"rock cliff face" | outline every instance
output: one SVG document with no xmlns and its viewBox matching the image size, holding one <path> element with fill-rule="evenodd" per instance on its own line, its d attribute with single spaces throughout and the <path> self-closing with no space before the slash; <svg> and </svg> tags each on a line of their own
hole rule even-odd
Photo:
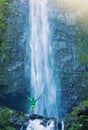
<svg viewBox="0 0 88 130">
<path fill-rule="evenodd" d="M 23 106 L 22 111 L 24 108 L 24 104 L 22 100 L 24 100 L 25 103 L 25 96 L 28 92 L 29 94 L 29 85 L 26 77 L 26 80 L 25 77 L 25 52 L 27 36 L 28 17 L 28 12 L 29 12 L 27 4 L 28 1 L 26 0 L 13 0 L 9 7 L 10 13 L 10 14 L 7 19 L 7 24 L 8 22 L 7 28 L 5 33 L 6 35 L 4 39 L 4 44 L 3 42 L 0 46 L 1 53 L 0 54 L 0 88 L 2 88 L 2 95 L 4 95 L 4 99 L 2 96 L 1 103 L 12 107 L 18 108 L 16 109 L 21 109 L 19 102 L 18 104 L 17 101 L 18 99 L 21 104 L 22 101 Z M 25 95 L 24 93 L 25 90 Z M 13 102 L 14 100 L 14 104 Z"/>
<path fill-rule="evenodd" d="M 79 62 L 78 59 L 78 58 L 80 54 L 80 48 L 81 47 L 77 46 L 77 43 L 82 40 L 76 35 L 80 33 L 80 31 L 79 27 L 76 26 L 77 22 L 77 19 L 80 18 L 80 13 L 79 9 L 75 11 L 76 10 L 70 10 L 69 8 L 69 11 L 65 9 L 65 4 L 63 1 L 62 7 L 59 3 L 59 6 L 57 5 L 56 8 L 53 8 L 57 10 L 53 10 L 52 8 L 52 12 L 50 14 L 51 40 L 51 44 L 53 45 L 54 63 L 55 68 L 54 66 L 55 77 L 58 84 L 57 92 L 61 91 L 61 107 L 62 107 L 61 111 L 62 115 L 71 111 L 73 107 L 77 105 L 82 101 L 87 98 L 88 98 L 88 96 L 85 94 L 83 93 L 88 89 L 87 84 L 85 80 L 83 80 L 83 76 L 82 76 L 85 70 L 85 67 L 82 67 Z M 59 80 L 60 78 L 61 89 L 60 91 L 59 87 Z M 70 2 L 69 4 L 71 4 Z M 60 109 L 59 107 L 58 109 Z M 57 7 L 58 6 L 58 9 Z M 82 14 L 81 15 L 82 17 Z"/>
</svg>

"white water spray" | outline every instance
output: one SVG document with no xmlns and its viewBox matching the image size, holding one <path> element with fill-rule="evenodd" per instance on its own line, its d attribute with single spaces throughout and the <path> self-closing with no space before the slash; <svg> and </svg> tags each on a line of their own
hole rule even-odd
<svg viewBox="0 0 88 130">
<path fill-rule="evenodd" d="M 48 19 L 47 0 L 30 0 L 29 4 L 30 6 L 30 16 L 29 23 L 31 19 L 31 37 L 30 41 L 31 53 L 31 97 L 38 98 L 40 95 L 41 97 L 37 103 L 36 106 L 35 113 L 37 114 L 41 114 L 45 116 L 51 116 L 58 117 L 56 101 L 56 87 L 54 81 L 53 71 L 52 64 L 52 51 L 51 46 L 49 43 L 49 24 Z"/>
</svg>

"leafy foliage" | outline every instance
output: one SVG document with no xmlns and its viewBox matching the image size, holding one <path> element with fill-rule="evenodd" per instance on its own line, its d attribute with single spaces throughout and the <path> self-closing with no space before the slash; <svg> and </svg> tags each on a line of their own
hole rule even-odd
<svg viewBox="0 0 88 130">
<path fill-rule="evenodd" d="M 12 117 L 13 113 L 12 111 L 7 108 L 2 110 L 1 109 L 0 116 L 0 130 L 16 130 L 14 128 L 10 126 L 10 118 Z"/>
<path fill-rule="evenodd" d="M 20 121 L 24 122 L 26 118 L 24 113 L 20 112 L 16 112 L 15 110 L 12 110 L 8 108 L 1 108 L 0 106 L 0 130 L 14 130 L 18 129 L 17 126 L 17 124 L 15 124 L 15 120 L 16 122 L 18 119 L 18 123 Z M 19 127 L 19 129 L 20 129 L 20 128 Z"/>
<path fill-rule="evenodd" d="M 70 117 L 70 121 L 66 123 L 66 127 L 65 130 L 87 130 L 88 128 L 88 100 L 87 100 L 83 102 L 78 106 L 79 107 L 74 108 L 73 112 L 67 117 L 66 116 L 66 120 L 69 120 L 68 117 L 69 119 Z"/>
</svg>

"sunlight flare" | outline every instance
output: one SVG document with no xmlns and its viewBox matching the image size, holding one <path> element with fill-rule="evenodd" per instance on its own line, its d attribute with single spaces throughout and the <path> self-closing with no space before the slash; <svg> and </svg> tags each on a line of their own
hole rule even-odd
<svg viewBox="0 0 88 130">
<path fill-rule="evenodd" d="M 57 9 L 58 8 L 62 6 L 62 8 L 64 8 L 66 10 L 71 10 L 72 11 L 81 9 L 80 10 L 88 11 L 88 0 L 52 0 L 52 2 L 56 7 L 57 5 Z"/>
</svg>

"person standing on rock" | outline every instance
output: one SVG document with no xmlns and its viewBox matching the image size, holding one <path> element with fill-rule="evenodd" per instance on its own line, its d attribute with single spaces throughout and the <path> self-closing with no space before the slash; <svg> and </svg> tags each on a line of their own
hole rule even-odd
<svg viewBox="0 0 88 130">
<path fill-rule="evenodd" d="M 31 98 L 27 96 L 27 97 L 29 101 L 31 106 L 30 105 L 30 110 L 32 114 L 34 113 L 36 102 L 38 101 L 40 97 L 36 98 L 38 99 Z"/>
</svg>

